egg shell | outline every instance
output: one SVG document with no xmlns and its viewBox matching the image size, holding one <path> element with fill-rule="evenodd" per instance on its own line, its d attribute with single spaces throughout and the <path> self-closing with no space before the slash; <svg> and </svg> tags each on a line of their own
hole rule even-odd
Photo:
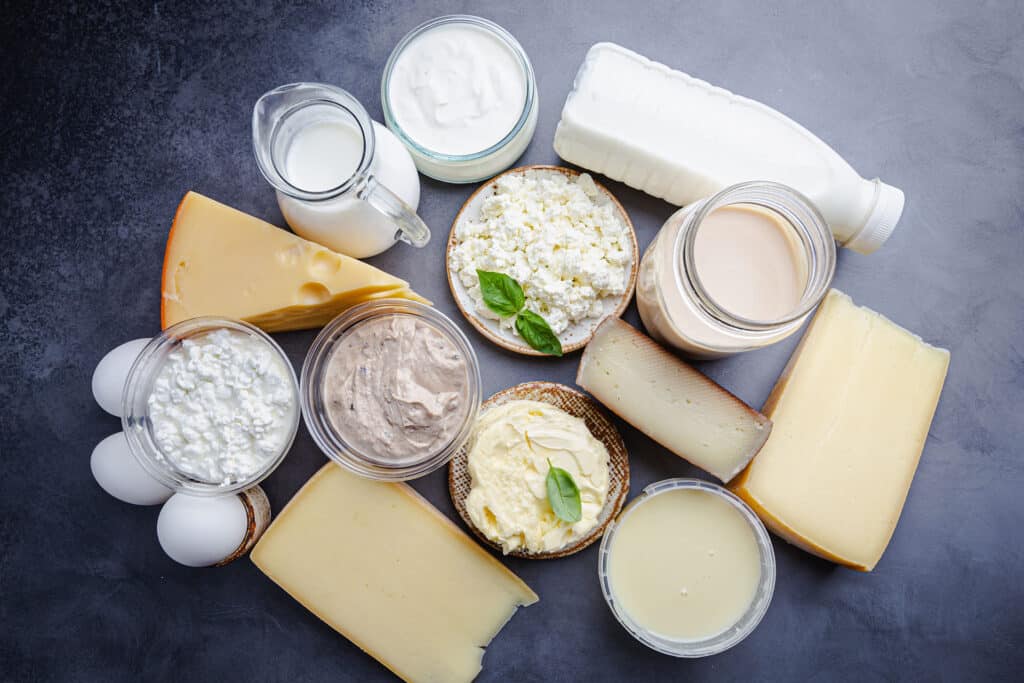
<svg viewBox="0 0 1024 683">
<path fill-rule="evenodd" d="M 245 506 L 239 496 L 232 494 L 214 497 L 204 497 L 174 493 L 161 508 L 157 524 L 157 535 L 161 546 L 170 558 L 181 564 L 192 567 L 202 567 L 214 565 L 233 555 L 242 544 L 247 534 L 249 521 Z"/>
<path fill-rule="evenodd" d="M 92 473 L 96 481 L 102 489 L 115 498 L 134 505 L 155 505 L 165 502 L 174 492 L 149 475 L 132 455 L 126 438 L 123 432 L 118 432 L 107 437 L 97 444 L 92 453 L 90 463 Z"/>
<path fill-rule="evenodd" d="M 103 410 L 117 417 L 122 417 L 122 394 L 131 366 L 150 339 L 136 339 L 120 345 L 111 350 L 100 360 L 95 369 L 92 378 L 92 389 L 95 400 Z"/>
</svg>

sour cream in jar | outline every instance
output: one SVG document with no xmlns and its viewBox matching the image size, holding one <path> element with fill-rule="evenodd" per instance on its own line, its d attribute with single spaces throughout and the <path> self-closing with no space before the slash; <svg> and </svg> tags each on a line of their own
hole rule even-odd
<svg viewBox="0 0 1024 683">
<path fill-rule="evenodd" d="M 535 130 L 537 113 L 536 85 L 532 67 L 522 47 L 506 30 L 484 19 L 460 15 L 435 19 L 413 30 L 395 48 L 386 66 L 382 86 L 382 103 L 388 125 L 408 147 L 420 172 L 450 182 L 473 182 L 493 175 L 509 166 L 523 153 Z"/>
</svg>

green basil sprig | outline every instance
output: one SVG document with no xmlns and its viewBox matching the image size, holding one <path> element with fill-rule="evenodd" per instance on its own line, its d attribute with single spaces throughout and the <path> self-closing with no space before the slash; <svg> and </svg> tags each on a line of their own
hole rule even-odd
<svg viewBox="0 0 1024 683">
<path fill-rule="evenodd" d="M 569 523 L 574 523 L 580 521 L 582 515 L 580 493 L 578 487 L 569 472 L 555 466 L 548 459 L 549 469 L 546 479 L 547 495 L 553 511 L 558 518 Z"/>
<path fill-rule="evenodd" d="M 477 273 L 484 302 L 490 310 L 503 317 L 516 316 L 515 325 L 516 330 L 531 347 L 549 355 L 562 356 L 562 346 L 557 336 L 546 321 L 539 315 L 525 308 L 525 296 L 521 287 L 516 280 L 505 274 L 480 270 L 478 268 Z"/>
</svg>

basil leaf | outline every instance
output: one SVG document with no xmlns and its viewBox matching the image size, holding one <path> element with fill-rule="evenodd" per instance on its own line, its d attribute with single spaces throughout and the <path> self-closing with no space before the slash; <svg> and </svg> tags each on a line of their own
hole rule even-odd
<svg viewBox="0 0 1024 683">
<path fill-rule="evenodd" d="M 515 321 L 516 330 L 531 347 L 546 354 L 557 356 L 562 356 L 562 346 L 557 336 L 543 318 L 530 310 L 525 309 L 520 311 Z"/>
<path fill-rule="evenodd" d="M 566 522 L 573 523 L 578 522 L 582 515 L 579 489 L 569 472 L 561 468 L 554 467 L 548 459 L 549 469 L 546 479 L 547 495 L 553 511 L 558 518 Z"/>
<path fill-rule="evenodd" d="M 523 291 L 518 282 L 509 276 L 499 273 L 477 270 L 483 300 L 489 309 L 503 317 L 510 317 L 519 312 L 525 306 L 525 297 Z"/>
</svg>

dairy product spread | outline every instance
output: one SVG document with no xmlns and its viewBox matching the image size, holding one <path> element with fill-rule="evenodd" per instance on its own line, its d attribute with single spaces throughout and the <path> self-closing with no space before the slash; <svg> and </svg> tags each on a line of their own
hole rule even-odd
<svg viewBox="0 0 1024 683">
<path fill-rule="evenodd" d="M 337 342 L 327 363 L 323 384 L 324 403 L 331 426 L 347 443 L 368 458 L 385 465 L 399 465 L 418 460 L 447 446 L 462 427 L 469 408 L 467 397 L 469 379 L 466 359 L 450 338 L 431 323 L 415 316 L 395 314 L 371 318 L 356 325 Z"/>
<path fill-rule="evenodd" d="M 231 329 L 218 329 L 197 337 L 187 338 L 168 354 L 154 381 L 147 403 L 153 434 L 162 456 L 173 468 L 200 481 L 227 485 L 251 477 L 289 445 L 293 432 L 297 403 L 290 371 L 266 341 L 254 335 Z"/>
<path fill-rule="evenodd" d="M 510 172 L 496 179 L 493 193 L 484 199 L 478 217 L 459 222 L 455 230 L 456 245 L 450 255 L 450 268 L 474 300 L 476 313 L 484 318 L 499 320 L 502 326 L 513 330 L 513 317 L 502 318 L 485 305 L 476 270 L 501 272 L 517 280 L 523 288 L 527 308 L 544 317 L 555 333 L 560 334 L 573 324 L 600 318 L 606 314 L 603 300 L 622 295 L 628 287 L 632 250 L 629 229 L 619 215 L 616 205 L 605 197 L 588 174 L 570 177 L 561 172 L 538 169 L 524 172 Z"/>
<path fill-rule="evenodd" d="M 546 403 L 519 399 L 493 407 L 479 418 L 469 444 L 468 467 L 473 483 L 465 505 L 475 526 L 507 553 L 514 551 L 543 552 L 561 549 L 592 531 L 605 504 L 609 483 L 608 453 L 603 444 L 590 433 L 584 421 Z M 545 479 L 551 465 L 568 471 L 580 490 L 582 514 L 580 521 L 570 524 L 557 519 L 548 500 Z"/>
</svg>

